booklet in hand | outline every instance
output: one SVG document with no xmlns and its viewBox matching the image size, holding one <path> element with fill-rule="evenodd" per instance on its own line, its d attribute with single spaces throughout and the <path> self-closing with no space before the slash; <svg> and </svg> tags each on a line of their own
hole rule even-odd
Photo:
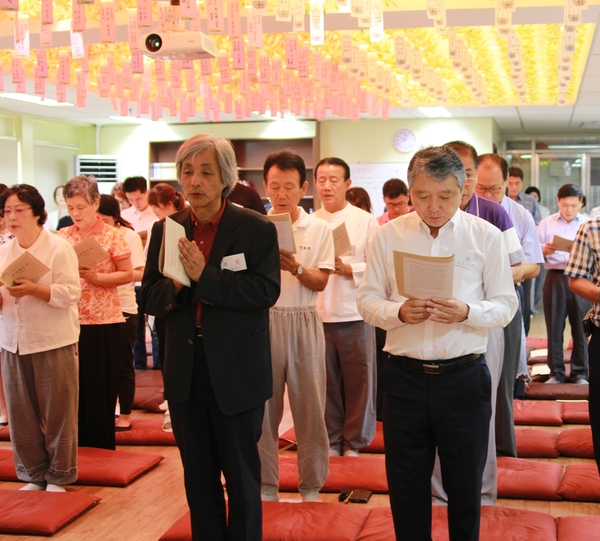
<svg viewBox="0 0 600 541">
<path fill-rule="evenodd" d="M 186 273 L 183 265 L 179 257 L 180 253 L 178 245 L 179 239 L 186 236 L 185 230 L 184 226 L 168 217 L 166 217 L 163 233 L 163 237 L 159 257 L 159 271 L 165 276 L 181 283 L 189 287 L 191 286 L 191 281 L 189 277 Z"/>
<path fill-rule="evenodd" d="M 334 247 L 335 257 L 338 258 L 342 255 L 348 252 L 352 249 L 352 245 L 348 235 L 346 226 L 344 221 L 332 231 L 334 243 Z"/>
<path fill-rule="evenodd" d="M 78 258 L 79 265 L 93 266 L 110 256 L 99 243 L 94 236 L 89 236 L 84 240 L 75 245 L 74 249 Z"/>
<path fill-rule="evenodd" d="M 397 251 L 394 251 L 394 262 L 397 285 L 399 294 L 410 299 L 429 300 L 435 297 L 440 298 L 451 298 L 453 295 L 454 255 L 440 257 L 434 256 L 425 256 Z"/>
<path fill-rule="evenodd" d="M 282 213 L 280 214 L 270 214 L 266 216 L 275 224 L 277 232 L 279 248 L 288 252 L 294 255 L 297 251 L 294 238 L 290 213 Z"/>
<path fill-rule="evenodd" d="M 8 286 L 15 286 L 15 279 L 25 279 L 36 282 L 51 270 L 34 256 L 30 252 L 26 251 L 20 256 L 6 267 L 0 274 L 0 282 Z"/>
<path fill-rule="evenodd" d="M 562 237 L 558 235 L 554 235 L 552 243 L 555 250 L 557 251 L 570 252 L 573 246 L 574 240 L 569 239 Z"/>
</svg>

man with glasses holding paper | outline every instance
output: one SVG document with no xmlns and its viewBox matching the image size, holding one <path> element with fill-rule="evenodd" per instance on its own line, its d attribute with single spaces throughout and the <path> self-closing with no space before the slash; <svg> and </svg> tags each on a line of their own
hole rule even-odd
<svg viewBox="0 0 600 541">
<path fill-rule="evenodd" d="M 335 270 L 326 287 L 318 296 L 317 307 L 324 324 L 326 345 L 327 383 L 326 423 L 329 436 L 330 456 L 358 456 L 359 449 L 369 444 L 374 439 L 376 424 L 376 352 L 375 329 L 363 320 L 356 307 L 356 294 L 364 273 L 369 245 L 379 226 L 375 216 L 347 202 L 344 196 L 351 185 L 350 168 L 344 160 L 334 157 L 321 159 L 315 170 L 314 176 L 317 191 L 323 205 L 314 215 L 327 221 L 333 233 L 336 246 Z M 344 240 L 346 245 L 343 249 L 339 248 Z"/>
<path fill-rule="evenodd" d="M 191 510 L 192 540 L 223 541 L 229 540 L 258 541 L 262 540 L 262 522 L 260 460 L 257 445 L 260 438 L 265 402 L 272 396 L 272 377 L 268 320 L 270 307 L 276 302 L 280 292 L 279 254 L 275 227 L 263 215 L 233 205 L 225 200 L 238 178 L 234 151 L 230 141 L 202 133 L 189 139 L 178 149 L 176 160 L 177 175 L 190 206 L 166 218 L 183 226 L 184 234 L 176 245 L 164 247 L 176 252 L 191 285 L 164 276 L 159 269 L 159 256 L 165 228 L 164 219 L 154 225 L 142 284 L 141 297 L 148 314 L 166 317 L 166 348 L 163 374 L 165 397 L 169 402 L 173 431 L 182 459 L 187 500 Z M 228 501 L 226 506 L 220 474 L 225 476 Z"/>
<path fill-rule="evenodd" d="M 542 220 L 538 228 L 538 234 L 545 260 L 544 264 L 547 271 L 543 291 L 543 302 L 548 341 L 548 365 L 551 371 L 550 376 L 546 383 L 551 384 L 564 383 L 566 378 L 563 347 L 565 321 L 568 314 L 573 342 L 570 366 L 570 382 L 581 384 L 588 384 L 588 345 L 583 326 L 583 318 L 592 305 L 589 301 L 570 291 L 568 284 L 568 278 L 564 273 L 575 238 L 580 226 L 589 219 L 579 212 L 583 196 L 581 188 L 574 184 L 566 184 L 559 188 L 557 195 L 558 212 Z"/>
<path fill-rule="evenodd" d="M 385 350 L 391 355 L 384 370 L 384 395 L 383 418 L 386 466 L 396 537 L 405 541 L 416 541 L 431 538 L 431 481 L 436 449 L 440 457 L 444 486 L 447 492 L 450 540 L 477 541 L 479 537 L 482 475 L 486 458 L 491 407 L 491 379 L 485 360 L 488 329 L 506 325 L 516 311 L 517 303 L 504 239 L 498 228 L 459 209 L 466 171 L 458 155 L 447 147 L 430 147 L 417 152 L 409 163 L 408 176 L 412 204 L 415 211 L 382 226 L 375 235 L 363 281 L 358 290 L 357 305 L 366 322 L 388 330 Z M 394 266 L 398 252 L 426 260 L 453 258 L 450 297 L 409 298 L 399 293 L 414 286 L 410 280 L 399 281 L 398 275 L 406 275 L 406 269 Z"/>
<path fill-rule="evenodd" d="M 303 501 L 319 501 L 318 494 L 327 477 L 329 469 L 329 442 L 325 422 L 326 378 L 325 355 L 325 341 L 322 322 L 316 308 L 317 294 L 326 287 L 330 274 L 335 269 L 333 236 L 326 222 L 307 213 L 298 204 L 307 191 L 306 170 L 302 157 L 287 150 L 269 155 L 266 159 L 263 170 L 265 190 L 272 206 L 268 214 L 278 225 L 281 278 L 281 293 L 277 302 L 270 310 L 271 353 L 273 372 L 273 397 L 266 402 L 262 436 L 259 445 L 262 469 L 262 500 L 267 501 L 278 501 L 278 431 L 284 408 L 283 399 L 286 384 L 293 418 L 298 451 L 299 489 Z"/>
</svg>

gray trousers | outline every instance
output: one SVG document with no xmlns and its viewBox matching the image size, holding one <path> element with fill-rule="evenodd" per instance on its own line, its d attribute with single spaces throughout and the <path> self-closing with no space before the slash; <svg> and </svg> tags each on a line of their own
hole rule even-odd
<svg viewBox="0 0 600 541">
<path fill-rule="evenodd" d="M 278 431 L 282 418 L 284 406 L 284 394 L 286 383 L 296 436 L 298 450 L 299 492 L 319 490 L 323 485 L 329 473 L 329 446 L 324 416 L 326 395 L 325 343 L 322 322 L 315 307 L 303 308 L 270 308 L 270 333 L 273 374 L 273 397 L 266 402 L 261 435 L 258 445 L 261 462 L 261 473 L 262 493 L 267 494 L 277 494 L 279 484 L 278 467 Z"/>
<path fill-rule="evenodd" d="M 561 272 L 547 270 L 543 291 L 544 312 L 548 339 L 548 364 L 552 375 L 561 381 L 565 380 L 565 371 L 563 345 L 565 322 L 568 315 L 573 341 L 573 347 L 570 364 L 571 369 L 570 376 L 573 381 L 578 377 L 587 377 L 588 367 L 588 345 L 587 338 L 584 333 L 582 321 L 584 316 L 591 306 L 591 303 L 572 293 L 568 285 L 568 278 Z"/>
<path fill-rule="evenodd" d="M 327 399 L 325 417 L 330 445 L 343 444 L 346 448 L 359 449 L 369 444 L 374 439 L 376 424 L 376 348 L 374 327 L 361 320 L 357 321 L 334 323 L 324 323 L 326 348 L 327 384 Z"/>
<path fill-rule="evenodd" d="M 492 413 L 489 425 L 488 446 L 486 461 L 482 479 L 481 500 L 482 505 L 495 505 L 497 498 L 497 466 L 495 425 L 494 420 L 496 409 L 497 392 L 503 364 L 504 342 L 504 328 L 493 328 L 488 330 L 488 342 L 485 356 L 491 379 L 491 399 Z M 443 486 L 439 458 L 436 452 L 436 459 L 432 479 L 432 494 L 435 499 L 435 503 L 447 503 L 448 498 Z"/>
<path fill-rule="evenodd" d="M 28 355 L 14 354 L 2 349 L 2 375 L 7 404 L 16 471 L 19 480 L 38 483 L 43 482 L 60 485 L 73 483 L 77 478 L 78 404 L 78 366 L 77 343 L 68 346 Z"/>
</svg>

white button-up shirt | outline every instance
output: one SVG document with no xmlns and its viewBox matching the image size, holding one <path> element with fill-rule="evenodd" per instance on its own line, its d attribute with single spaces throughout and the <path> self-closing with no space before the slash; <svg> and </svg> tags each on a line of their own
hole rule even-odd
<svg viewBox="0 0 600 541">
<path fill-rule="evenodd" d="M 444 360 L 474 353 L 485 353 L 487 344 L 487 328 L 505 327 L 515 314 L 518 305 L 504 239 L 498 228 L 479 218 L 458 210 L 448 222 L 440 228 L 436 239 L 430 235 L 429 228 L 414 211 L 381 227 L 374 237 L 364 278 L 358 290 L 358 308 L 366 323 L 388 330 L 384 350 L 392 354 L 424 360 Z M 428 256 L 462 255 L 455 258 L 453 296 L 469 305 L 468 319 L 464 322 L 449 324 L 436 323 L 428 320 L 418 324 L 404 324 L 398 316 L 401 305 L 408 299 L 399 295 L 395 275 L 393 251 L 399 251 Z"/>
<path fill-rule="evenodd" d="M 324 291 L 319 293 L 317 301 L 317 309 L 323 321 L 328 323 L 337 322 L 358 321 L 362 319 L 356 307 L 356 296 L 358 287 L 361 283 L 366 265 L 367 255 L 370 243 L 379 225 L 375 217 L 359 208 L 347 203 L 342 210 L 332 213 L 327 212 L 324 208 L 317 210 L 314 215 L 328 222 L 330 229 L 333 230 L 344 222 L 351 244 L 351 250 L 339 258 L 352 267 L 352 277 L 348 277 L 334 274 L 329 277 L 328 283 Z"/>
</svg>

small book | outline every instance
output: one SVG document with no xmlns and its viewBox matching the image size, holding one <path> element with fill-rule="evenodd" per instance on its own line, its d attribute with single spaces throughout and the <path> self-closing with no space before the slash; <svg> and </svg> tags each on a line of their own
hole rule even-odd
<svg viewBox="0 0 600 541">
<path fill-rule="evenodd" d="M 74 249 L 78 258 L 79 265 L 93 266 L 110 256 L 99 243 L 94 236 L 90 236 L 74 246 Z"/>
<path fill-rule="evenodd" d="M 394 262 L 397 286 L 400 295 L 409 299 L 428 300 L 435 298 L 451 298 L 453 294 L 454 260 L 454 255 L 438 257 L 434 256 L 425 256 L 397 251 L 394 251 Z"/>
<path fill-rule="evenodd" d="M 555 250 L 557 251 L 570 252 L 574 242 L 574 240 L 567 239 L 558 235 L 554 235 L 552 243 Z"/>
<path fill-rule="evenodd" d="M 30 252 L 26 251 L 20 256 L 6 267 L 0 274 L 0 281 L 7 286 L 14 286 L 16 279 L 25 278 L 35 283 L 51 270 L 34 256 Z"/>
<path fill-rule="evenodd" d="M 347 229 L 344 222 L 335 228 L 332 232 L 334 244 L 334 249 L 335 257 L 338 258 L 342 255 L 351 250 L 352 246 L 347 231 Z"/>
<path fill-rule="evenodd" d="M 180 253 L 178 245 L 179 239 L 186 236 L 185 230 L 184 226 L 166 216 L 161 247 L 159 255 L 159 269 L 162 274 L 187 286 L 191 286 L 191 282 L 179 257 Z"/>
<path fill-rule="evenodd" d="M 297 251 L 294 238 L 290 213 L 282 213 L 280 214 L 270 214 L 266 216 L 275 224 L 277 232 L 279 248 L 288 252 L 294 255 Z"/>
</svg>

